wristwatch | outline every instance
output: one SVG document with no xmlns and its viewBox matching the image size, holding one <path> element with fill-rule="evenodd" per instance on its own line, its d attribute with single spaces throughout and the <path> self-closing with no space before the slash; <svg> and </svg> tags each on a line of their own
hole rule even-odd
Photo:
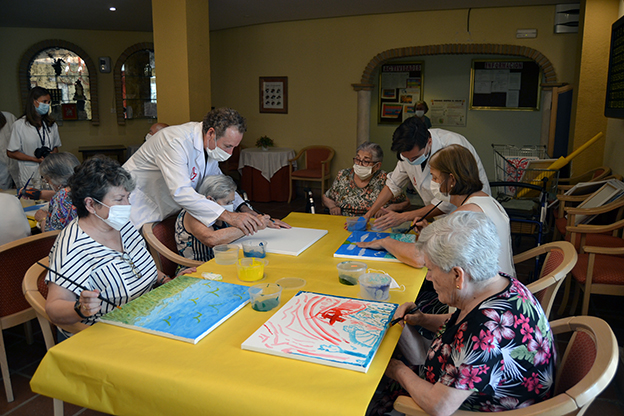
<svg viewBox="0 0 624 416">
<path fill-rule="evenodd" d="M 79 299 L 77 299 L 74 305 L 74 309 L 77 314 L 83 319 L 88 319 L 88 317 L 84 315 L 81 311 L 81 304 Z"/>
</svg>

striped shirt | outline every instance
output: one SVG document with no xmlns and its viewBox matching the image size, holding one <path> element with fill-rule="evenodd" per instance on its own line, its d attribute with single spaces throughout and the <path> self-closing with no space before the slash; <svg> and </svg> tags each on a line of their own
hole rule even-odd
<svg viewBox="0 0 624 416">
<path fill-rule="evenodd" d="M 81 229 L 76 218 L 60 233 L 50 253 L 50 268 L 60 273 L 64 276 L 82 286 L 86 287 L 90 290 L 98 289 L 103 297 L 118 305 L 123 305 L 149 291 L 153 288 L 157 278 L 157 270 L 153 259 L 146 248 L 145 241 L 130 221 L 120 231 L 124 253 L 111 249 L 95 241 Z M 75 293 L 79 297 L 82 289 L 53 273 L 49 272 L 46 278 L 46 282 L 52 282 Z M 106 302 L 102 302 L 102 308 L 98 313 L 81 322 L 90 325 L 94 324 L 99 317 L 111 311 L 114 307 Z"/>
</svg>

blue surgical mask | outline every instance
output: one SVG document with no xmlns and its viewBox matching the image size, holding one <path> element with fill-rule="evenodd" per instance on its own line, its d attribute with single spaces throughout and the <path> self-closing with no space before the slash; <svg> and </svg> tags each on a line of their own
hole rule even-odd
<svg viewBox="0 0 624 416">
<path fill-rule="evenodd" d="M 36 108 L 37 113 L 42 116 L 48 114 L 48 113 L 50 109 L 50 104 L 39 102 L 39 106 L 37 107 Z"/>
<path fill-rule="evenodd" d="M 428 156 L 427 152 L 416 159 L 412 161 L 402 155 L 401 156 L 402 160 L 410 164 L 411 165 L 420 165 L 427 160 Z"/>
</svg>

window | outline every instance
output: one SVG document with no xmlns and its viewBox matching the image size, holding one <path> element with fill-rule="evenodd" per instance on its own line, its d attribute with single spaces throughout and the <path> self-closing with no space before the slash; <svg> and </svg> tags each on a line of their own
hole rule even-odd
<svg viewBox="0 0 624 416">
<path fill-rule="evenodd" d="M 127 119 L 144 118 L 157 119 L 157 111 L 156 72 L 153 44 L 149 43 L 142 43 L 131 46 L 122 53 L 116 63 L 114 73 L 116 89 L 116 107 L 118 124 L 125 124 Z"/>
</svg>

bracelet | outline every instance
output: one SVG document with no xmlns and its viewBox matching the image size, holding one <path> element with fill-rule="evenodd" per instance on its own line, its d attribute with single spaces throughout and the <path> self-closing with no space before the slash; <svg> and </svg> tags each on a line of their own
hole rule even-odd
<svg viewBox="0 0 624 416">
<path fill-rule="evenodd" d="M 84 315 L 81 311 L 81 306 L 80 299 L 77 299 L 74 305 L 74 311 L 77 313 L 80 318 L 84 319 L 88 319 L 88 317 Z"/>
</svg>

